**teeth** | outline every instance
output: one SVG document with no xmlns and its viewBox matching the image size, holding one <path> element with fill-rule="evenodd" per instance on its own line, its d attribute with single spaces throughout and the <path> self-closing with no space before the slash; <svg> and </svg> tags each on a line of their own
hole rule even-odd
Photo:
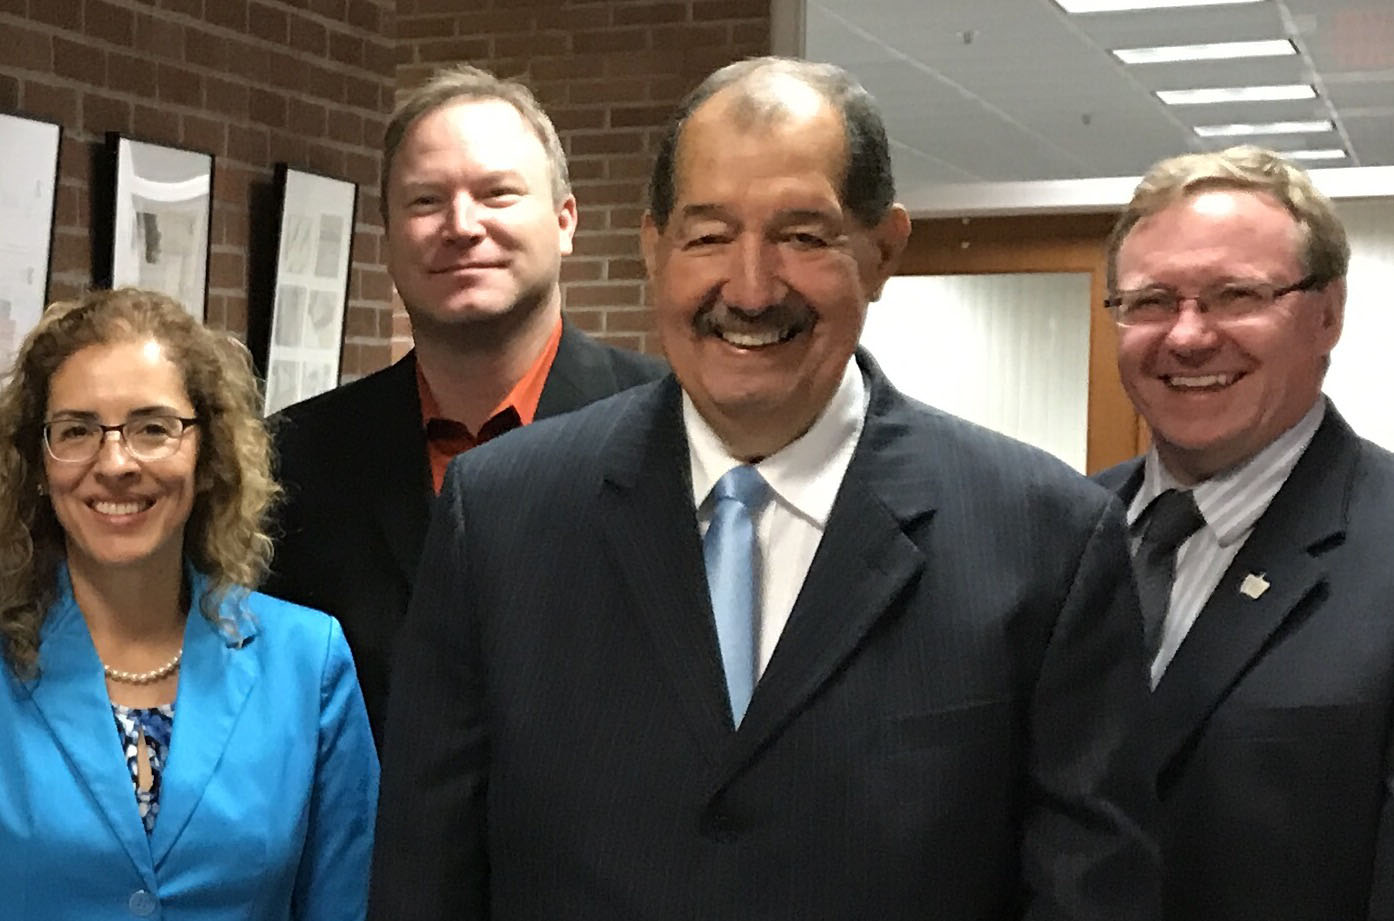
<svg viewBox="0 0 1394 921">
<path fill-rule="evenodd" d="M 718 335 L 725 341 L 738 347 L 747 348 L 755 348 L 775 344 L 790 336 L 791 331 L 778 329 L 749 333 L 723 329 L 718 331 Z"/>
<path fill-rule="evenodd" d="M 131 515 L 142 511 L 142 502 L 110 502 L 98 501 L 93 503 L 93 508 L 100 514 L 112 516 Z"/>
<path fill-rule="evenodd" d="M 1185 376 L 1173 375 L 1168 377 L 1167 381 L 1171 386 L 1185 388 L 1205 388 L 1219 386 L 1226 386 L 1234 380 L 1235 376 L 1231 374 L 1213 374 L 1198 376 Z"/>
</svg>

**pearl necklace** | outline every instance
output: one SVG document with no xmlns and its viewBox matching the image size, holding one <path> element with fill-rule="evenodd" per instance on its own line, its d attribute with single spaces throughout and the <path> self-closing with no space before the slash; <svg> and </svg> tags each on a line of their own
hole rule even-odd
<svg viewBox="0 0 1394 921">
<path fill-rule="evenodd" d="M 165 678 L 174 673 L 179 668 L 182 658 L 182 648 L 168 662 L 150 671 L 136 673 L 115 669 L 103 663 L 103 668 L 105 676 L 112 681 L 120 683 L 138 685 L 150 684 Z"/>
</svg>

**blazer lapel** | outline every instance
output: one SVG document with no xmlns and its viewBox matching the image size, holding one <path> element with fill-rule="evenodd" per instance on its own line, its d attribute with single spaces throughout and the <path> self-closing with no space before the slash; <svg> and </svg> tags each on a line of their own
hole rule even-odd
<svg viewBox="0 0 1394 921">
<path fill-rule="evenodd" d="M 1161 775 L 1165 779 L 1173 762 L 1184 753 L 1206 720 L 1279 631 L 1285 627 L 1302 601 L 1324 580 L 1326 571 L 1320 558 L 1321 548 L 1333 545 L 1345 531 L 1349 499 L 1358 451 L 1358 440 L 1331 405 L 1316 435 L 1212 594 L 1154 690 L 1154 700 Z M 1256 598 L 1242 589 L 1249 574 L 1262 577 L 1267 586 Z"/>
<path fill-rule="evenodd" d="M 632 607 L 652 647 L 652 655 L 705 757 L 714 763 L 731 730 L 732 723 L 708 593 L 692 494 L 687 441 L 681 420 L 680 391 L 671 376 L 656 385 L 640 388 L 616 419 L 613 430 L 600 436 L 608 446 L 609 461 L 600 499 L 601 533 L 609 544 L 613 562 L 632 598 Z"/>
<path fill-rule="evenodd" d="M 389 375 L 385 375 L 377 402 L 381 408 L 366 408 L 363 416 L 377 420 L 388 428 L 371 436 L 372 444 L 356 444 L 351 450 L 372 452 L 380 462 L 363 466 L 367 475 L 358 487 L 364 491 L 361 496 L 347 497 L 345 501 L 375 500 L 378 520 L 387 547 L 407 586 L 413 584 L 428 525 L 432 491 L 425 436 L 416 381 L 416 366 L 413 352 L 393 366 Z"/>
<path fill-rule="evenodd" d="M 189 822 L 226 750 L 259 673 L 256 654 L 245 648 L 256 640 L 255 624 L 246 617 L 232 617 L 238 631 L 236 638 L 208 621 L 198 610 L 202 591 L 196 589 L 185 632 L 184 651 L 177 694 L 169 759 L 162 779 L 160 809 L 150 840 L 150 849 L 157 867 L 161 864 Z"/>
<path fill-rule="evenodd" d="M 44 623 L 41 642 L 40 678 L 27 684 L 33 701 L 75 773 L 102 814 L 112 835 L 120 842 L 149 889 L 155 886 L 150 846 L 139 815 L 131 776 L 125 761 L 105 684 L 101 664 L 84 620 L 73 598 L 64 572 L 60 597 Z"/>
<path fill-rule="evenodd" d="M 538 403 L 536 418 L 541 419 L 571 411 L 616 392 L 616 382 L 602 350 L 598 345 L 568 323 L 564 323 L 556 355 L 548 372 Z"/>
<path fill-rule="evenodd" d="M 887 613 L 897 595 L 924 570 L 925 556 L 906 532 L 932 514 L 932 487 L 927 481 L 922 457 L 913 457 L 907 433 L 908 405 L 868 358 L 861 356 L 872 396 L 863 432 L 838 494 L 823 535 L 788 622 L 771 659 L 756 688 L 748 712 L 724 758 L 716 783 L 725 784 L 771 737 L 779 732 L 856 650 L 869 630 Z"/>
</svg>

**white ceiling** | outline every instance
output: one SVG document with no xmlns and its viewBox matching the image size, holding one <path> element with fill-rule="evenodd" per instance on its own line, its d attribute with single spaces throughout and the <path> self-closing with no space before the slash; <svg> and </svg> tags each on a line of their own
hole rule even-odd
<svg viewBox="0 0 1394 921">
<path fill-rule="evenodd" d="M 1191 150 L 1217 149 L 1242 140 L 1231 138 L 1202 139 L 1191 130 L 1194 125 L 1331 119 L 1336 129 L 1320 134 L 1257 137 L 1251 140 L 1279 150 L 1344 147 L 1347 160 L 1308 164 L 1314 167 L 1390 167 L 1373 173 L 1394 172 L 1394 3 L 1389 0 L 1279 0 L 1183 9 L 1070 15 L 1050 0 L 808 0 L 804 8 L 804 56 L 839 63 L 857 76 L 879 101 L 889 126 L 899 188 L 903 191 L 967 184 L 1137 176 L 1162 157 Z M 1296 56 L 1227 61 L 1123 65 L 1109 49 L 1289 37 L 1300 51 Z M 1312 82 L 1316 100 L 1167 107 L 1154 94 L 1155 90 Z"/>
</svg>

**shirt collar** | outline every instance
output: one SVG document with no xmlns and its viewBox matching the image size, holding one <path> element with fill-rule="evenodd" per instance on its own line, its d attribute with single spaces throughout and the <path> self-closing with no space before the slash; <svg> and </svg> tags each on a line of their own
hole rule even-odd
<svg viewBox="0 0 1394 921">
<path fill-rule="evenodd" d="M 849 360 L 837 389 L 825 408 L 806 433 L 755 465 L 779 501 L 821 529 L 825 526 L 864 424 L 869 396 L 859 368 L 854 360 Z M 722 475 L 744 462 L 731 456 L 719 437 L 702 417 L 685 392 L 682 399 L 683 419 L 688 439 L 694 502 L 699 509 L 705 504 L 712 487 Z"/>
<path fill-rule="evenodd" d="M 1313 438 L 1324 417 L 1326 406 L 1325 398 L 1319 398 L 1311 409 L 1295 424 L 1247 461 L 1195 485 L 1192 490 L 1197 506 L 1221 547 L 1227 546 L 1240 539 L 1252 529 L 1285 481 Z M 1127 511 L 1127 523 L 1133 527 L 1155 498 L 1167 489 L 1187 489 L 1165 468 L 1154 445 L 1145 456 L 1143 482 Z"/>
<path fill-rule="evenodd" d="M 542 392 L 558 351 L 563 325 L 559 320 L 546 343 L 529 368 L 500 403 L 486 416 L 486 421 L 497 417 L 511 408 L 517 415 L 520 425 L 528 425 L 534 420 Z M 416 379 L 423 429 L 434 420 L 456 421 L 443 416 L 439 405 L 421 369 L 421 364 L 416 362 Z"/>
</svg>

